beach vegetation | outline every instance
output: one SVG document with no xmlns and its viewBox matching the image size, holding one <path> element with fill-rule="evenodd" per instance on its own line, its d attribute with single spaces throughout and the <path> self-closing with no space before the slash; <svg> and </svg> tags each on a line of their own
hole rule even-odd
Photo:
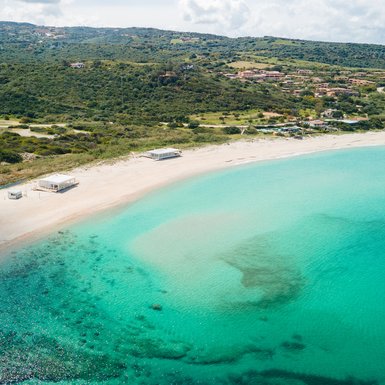
<svg viewBox="0 0 385 385">
<path fill-rule="evenodd" d="M 4 150 L 0 149 L 0 162 L 5 162 L 13 164 L 16 163 L 22 162 L 22 156 L 16 152 L 7 150 Z"/>
<path fill-rule="evenodd" d="M 241 129 L 238 127 L 232 126 L 228 126 L 223 128 L 223 132 L 228 135 L 232 135 L 239 134 L 241 133 Z"/>
<path fill-rule="evenodd" d="M 188 128 L 193 129 L 197 129 L 199 127 L 200 123 L 197 121 L 190 121 L 188 125 Z"/>
</svg>

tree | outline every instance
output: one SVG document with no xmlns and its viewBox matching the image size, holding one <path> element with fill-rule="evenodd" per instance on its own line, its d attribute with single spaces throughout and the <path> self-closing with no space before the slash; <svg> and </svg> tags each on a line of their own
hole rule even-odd
<svg viewBox="0 0 385 385">
<path fill-rule="evenodd" d="M 344 116 L 343 112 L 339 110 L 334 111 L 332 113 L 332 117 L 336 119 L 342 119 Z"/>
<path fill-rule="evenodd" d="M 229 127 L 224 127 L 223 130 L 224 133 L 230 135 L 240 134 L 241 133 L 241 129 L 237 127 L 233 126 L 227 126 Z"/>
<path fill-rule="evenodd" d="M 193 129 L 194 129 L 198 128 L 200 124 L 199 123 L 198 121 L 192 121 L 188 124 L 188 128 Z"/>
</svg>

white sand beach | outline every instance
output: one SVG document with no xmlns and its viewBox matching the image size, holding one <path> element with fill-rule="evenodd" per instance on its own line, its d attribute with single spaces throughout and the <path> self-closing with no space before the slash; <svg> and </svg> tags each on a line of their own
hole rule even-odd
<svg viewBox="0 0 385 385">
<path fill-rule="evenodd" d="M 33 190 L 36 180 L 16 187 L 25 195 L 20 200 L 8 200 L 7 189 L 0 190 L 0 249 L 7 249 L 16 243 L 36 238 L 56 229 L 60 226 L 114 206 L 132 202 L 150 191 L 170 183 L 199 174 L 257 161 L 269 160 L 328 150 L 368 146 L 385 145 L 385 132 L 370 132 L 361 134 L 328 135 L 306 138 L 302 140 L 281 138 L 273 139 L 260 139 L 240 141 L 222 145 L 215 145 L 184 151 L 182 157 L 161 161 L 157 161 L 137 156 L 103 164 L 82 167 L 68 172 L 80 182 L 78 186 L 63 193 L 38 192 Z"/>
</svg>

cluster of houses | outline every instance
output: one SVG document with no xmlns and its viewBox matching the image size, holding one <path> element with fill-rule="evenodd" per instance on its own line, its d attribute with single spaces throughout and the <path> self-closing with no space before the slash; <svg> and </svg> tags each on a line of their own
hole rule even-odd
<svg viewBox="0 0 385 385">
<path fill-rule="evenodd" d="M 246 70 L 244 71 L 240 71 L 236 74 L 228 73 L 222 74 L 226 77 L 230 79 L 244 79 L 257 81 L 274 80 L 280 80 L 286 76 L 282 73 L 278 71 L 256 70 Z"/>
<path fill-rule="evenodd" d="M 316 86 L 314 94 L 316 97 L 327 96 L 337 96 L 342 95 L 355 96 L 359 96 L 359 92 L 350 88 L 340 87 L 331 87 L 327 84 L 322 84 L 324 85 L 319 85 L 317 88 Z"/>
<path fill-rule="evenodd" d="M 302 124 L 307 125 L 311 128 L 320 129 L 324 128 L 328 128 L 331 122 L 337 122 L 353 126 L 354 125 L 358 124 L 362 119 L 347 119 L 331 120 L 327 121 L 327 120 L 318 119 L 316 120 L 304 121 Z"/>
<path fill-rule="evenodd" d="M 255 127 L 259 132 L 269 134 L 286 134 L 311 133 L 321 130 L 336 131 L 339 129 L 334 126 L 335 123 L 341 123 L 350 126 L 354 126 L 358 124 L 361 120 L 368 120 L 365 118 L 358 118 L 356 119 L 323 119 L 307 120 L 300 122 L 295 123 L 279 124 L 275 124 Z"/>
<path fill-rule="evenodd" d="M 334 76 L 331 72 L 323 70 L 317 71 L 306 69 L 296 69 L 286 73 L 278 71 L 259 69 L 248 69 L 234 73 L 222 73 L 222 75 L 229 79 L 237 79 L 243 81 L 261 82 L 272 81 L 280 82 L 279 83 L 283 92 L 298 96 L 302 95 L 304 91 L 311 91 L 315 97 L 331 96 L 333 97 L 341 95 L 356 96 L 360 95 L 358 88 L 366 86 L 376 86 L 378 79 L 385 81 L 385 72 L 380 71 L 370 72 L 338 71 Z M 372 77 L 372 79 L 367 79 L 367 77 Z"/>
<path fill-rule="evenodd" d="M 49 39 L 62 39 L 66 37 L 64 30 L 60 28 L 52 27 L 47 27 L 43 28 L 37 28 L 34 32 L 35 35 Z"/>
<path fill-rule="evenodd" d="M 199 37 L 195 37 L 183 36 L 184 37 L 180 37 L 180 40 L 184 42 L 188 42 L 195 43 L 200 41 L 200 38 Z"/>
</svg>

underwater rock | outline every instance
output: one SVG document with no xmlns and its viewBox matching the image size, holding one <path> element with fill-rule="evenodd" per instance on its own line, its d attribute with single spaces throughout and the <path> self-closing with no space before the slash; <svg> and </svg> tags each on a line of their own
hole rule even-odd
<svg viewBox="0 0 385 385">
<path fill-rule="evenodd" d="M 286 379 L 278 379 L 270 380 L 265 378 L 257 372 L 251 371 L 241 374 L 231 374 L 228 376 L 228 380 L 225 384 L 232 385 L 306 385 L 302 382 L 292 382 L 288 383 Z"/>
<path fill-rule="evenodd" d="M 230 385 L 234 384 L 235 385 L 379 385 L 377 381 L 365 381 L 350 377 L 341 380 L 329 377 L 285 371 L 276 369 L 269 370 L 259 372 L 252 370 L 239 374 L 230 374 L 226 383 Z"/>
<path fill-rule="evenodd" d="M 351 377 L 344 379 L 337 379 L 330 377 L 308 374 L 286 371 L 284 370 L 274 369 L 263 371 L 258 373 L 258 375 L 270 380 L 269 384 L 273 385 L 277 384 L 276 380 L 284 379 L 286 385 L 290 380 L 290 384 L 295 380 L 305 385 L 379 385 L 377 381 L 366 381 Z"/>
<path fill-rule="evenodd" d="M 158 311 L 162 311 L 163 308 L 162 305 L 161 305 L 157 303 L 151 305 L 151 309 Z"/>
<path fill-rule="evenodd" d="M 135 357 L 146 358 L 173 359 L 180 359 L 186 356 L 186 354 L 192 349 L 189 345 L 181 342 L 175 341 L 165 341 L 158 339 L 143 338 L 134 340 L 129 352 Z"/>
<path fill-rule="evenodd" d="M 155 330 L 156 326 L 149 321 L 148 321 L 146 317 L 142 315 L 138 315 L 134 317 L 135 323 L 129 324 L 125 333 L 132 336 L 141 334 L 145 332 L 147 331 L 145 330 Z"/>
<path fill-rule="evenodd" d="M 283 341 L 280 346 L 285 349 L 289 351 L 294 351 L 292 352 L 304 350 L 306 347 L 306 345 L 300 342 L 299 342 Z"/>
<path fill-rule="evenodd" d="M 274 354 L 274 350 L 266 348 L 261 348 L 255 345 L 250 344 L 248 345 L 244 345 L 221 347 L 217 347 L 205 350 L 193 351 L 188 355 L 187 360 L 192 363 L 197 364 L 203 365 L 216 364 L 229 364 L 239 361 L 244 355 L 248 354 L 252 354 L 256 359 L 261 360 L 268 360 L 273 358 Z"/>
<path fill-rule="evenodd" d="M 292 340 L 293 339 L 297 341 L 302 341 L 303 339 L 301 335 L 297 334 L 293 334 L 292 336 Z"/>
</svg>

